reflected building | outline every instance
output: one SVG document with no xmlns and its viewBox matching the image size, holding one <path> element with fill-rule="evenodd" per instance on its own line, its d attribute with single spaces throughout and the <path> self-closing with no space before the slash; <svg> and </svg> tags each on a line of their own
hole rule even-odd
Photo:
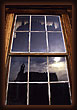
<svg viewBox="0 0 77 110">
<path fill-rule="evenodd" d="M 27 73 L 28 72 L 24 73 L 25 66 L 24 63 L 23 63 L 20 68 L 20 70 L 15 81 L 26 81 L 27 79 Z"/>
<path fill-rule="evenodd" d="M 48 81 L 48 73 L 46 72 L 42 73 L 38 72 L 30 72 L 29 75 L 29 80 L 33 82 L 34 81 L 39 82 L 37 81 L 42 81 L 40 82 L 44 81 Z M 27 73 L 28 72 L 24 73 L 25 66 L 24 63 L 23 63 L 20 68 L 20 70 L 15 81 L 25 81 L 23 82 L 27 81 Z M 56 73 L 49 73 L 50 75 L 50 81 L 58 81 L 58 79 Z"/>
<path fill-rule="evenodd" d="M 58 81 L 58 79 L 56 73 L 49 73 L 50 75 L 50 81 Z"/>
</svg>

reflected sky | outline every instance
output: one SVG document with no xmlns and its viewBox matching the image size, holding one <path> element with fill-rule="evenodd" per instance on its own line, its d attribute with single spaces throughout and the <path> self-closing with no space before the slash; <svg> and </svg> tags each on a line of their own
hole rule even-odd
<svg viewBox="0 0 77 110">
<path fill-rule="evenodd" d="M 58 79 L 58 81 L 66 81 L 68 80 L 67 75 L 67 70 L 65 57 L 49 57 L 49 67 L 48 65 L 50 77 L 54 77 L 55 76 L 51 75 L 55 73 Z M 43 74 L 45 79 L 40 79 L 42 80 L 38 79 L 41 77 L 39 76 L 38 75 L 37 81 L 45 81 L 49 80 L 47 78 L 47 57 L 30 57 L 30 70 L 29 68 L 30 75 L 32 71 L 34 75 L 35 74 L 37 73 L 38 74 L 45 73 Z M 24 63 L 25 65 L 24 73 L 28 71 L 28 61 L 27 57 L 12 57 L 11 65 L 10 70 L 10 75 L 9 79 L 10 81 L 14 81 L 17 77 L 18 73 L 20 70 L 22 64 Z M 30 81 L 35 81 L 35 79 L 31 78 L 33 76 L 30 76 L 31 80 L 30 78 Z M 50 78 L 50 81 L 52 81 L 52 78 Z M 35 78 L 37 75 L 34 77 Z"/>
<path fill-rule="evenodd" d="M 30 72 L 37 72 L 42 73 L 47 72 L 47 57 L 31 57 L 30 60 Z"/>
<path fill-rule="evenodd" d="M 30 17 L 28 16 L 17 16 L 16 25 L 16 31 L 29 31 L 29 29 Z"/>
<path fill-rule="evenodd" d="M 47 57 L 31 57 L 30 60 L 30 68 L 29 81 L 34 82 L 34 81 L 39 82 L 37 81 L 43 82 L 44 81 L 48 81 L 48 77 L 47 68 Z"/>
<path fill-rule="evenodd" d="M 58 80 L 63 81 L 67 81 L 68 80 L 67 75 L 66 62 L 65 57 L 49 57 L 49 72 L 50 74 L 55 73 L 56 73 Z M 50 75 L 51 77 L 53 76 L 51 75 Z"/>
<path fill-rule="evenodd" d="M 31 49 L 31 52 L 46 52 L 47 49 L 46 44 L 46 36 L 44 32 L 32 32 L 31 35 L 31 47 L 30 45 Z"/>
<path fill-rule="evenodd" d="M 19 51 L 23 52 L 27 52 L 28 51 L 29 43 L 29 33 L 27 32 L 16 32 L 18 33 L 14 33 L 13 42 L 12 51 L 14 51 L 19 52 Z"/>
<path fill-rule="evenodd" d="M 28 71 L 28 58 L 26 57 L 12 57 L 11 60 L 10 72 L 9 81 L 13 81 L 16 80 L 17 76 L 20 71 L 21 67 L 21 66 L 24 62 L 25 66 L 24 73 Z"/>
<path fill-rule="evenodd" d="M 60 23 L 59 18 L 58 16 L 48 16 L 46 17 L 47 23 L 46 21 L 47 25 L 47 30 L 50 31 L 61 31 Z"/>
<path fill-rule="evenodd" d="M 49 52 L 65 52 L 65 50 L 63 38 L 62 33 L 55 33 L 57 32 L 53 33 L 49 32 L 48 34 L 49 48 Z"/>
<path fill-rule="evenodd" d="M 34 31 L 45 31 L 45 20 L 44 16 L 32 16 L 31 19 L 31 30 Z"/>
<path fill-rule="evenodd" d="M 30 37 L 31 37 L 30 42 L 30 51 L 33 52 L 47 52 L 47 45 L 46 41 L 47 43 L 46 38 L 47 36 L 46 36 L 45 23 L 45 16 L 41 16 L 37 15 L 39 16 L 31 16 L 31 27 L 31 31 L 40 31 L 38 32 L 31 32 Z M 57 32 L 56 31 L 61 31 L 60 23 L 59 18 L 59 16 L 46 16 L 47 30 L 48 31 L 53 31 L 55 30 L 55 32 L 48 32 L 48 39 L 49 52 L 64 52 L 66 51 L 64 46 L 63 35 L 62 37 L 62 32 L 59 33 Z M 15 32 L 13 37 L 15 38 L 13 40 L 12 51 L 19 52 L 28 52 L 29 46 L 29 32 L 17 32 L 16 34 Z M 25 30 L 29 31 L 30 17 L 30 16 L 17 16 L 16 23 L 16 30 L 19 31 L 25 31 L 23 30 L 27 31 Z M 41 31 L 45 31 L 45 32 L 39 32 Z"/>
</svg>

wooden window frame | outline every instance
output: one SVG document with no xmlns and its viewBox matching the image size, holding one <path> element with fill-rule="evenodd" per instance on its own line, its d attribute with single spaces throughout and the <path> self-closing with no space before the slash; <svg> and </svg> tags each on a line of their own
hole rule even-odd
<svg viewBox="0 0 77 110">
<path fill-rule="evenodd" d="M 61 20 L 62 28 L 64 36 L 65 45 L 67 52 L 65 53 L 46 53 L 48 52 L 44 53 L 34 53 L 36 52 L 32 53 L 16 53 L 12 52 L 11 54 L 10 50 L 12 41 L 12 37 L 14 25 L 14 21 L 13 24 L 13 26 L 10 38 L 9 46 L 7 58 L 7 62 L 6 66 L 7 64 L 6 68 L 7 66 L 6 75 L 7 73 L 6 78 L 6 84 L 7 82 L 8 76 L 7 78 L 8 74 L 8 69 L 10 66 L 9 62 L 10 58 L 10 56 L 40 56 L 38 55 L 43 56 L 52 56 L 50 57 L 57 56 L 61 56 L 59 57 L 65 56 L 67 60 L 67 64 L 69 73 L 71 89 L 72 90 L 72 82 L 71 78 L 72 70 L 72 65 L 71 60 L 72 54 L 70 50 L 71 50 L 71 46 L 70 49 L 68 43 L 66 36 L 68 37 L 67 32 L 66 33 L 64 22 L 66 24 L 63 20 L 63 14 L 67 17 L 69 18 L 68 14 L 66 10 L 62 10 L 58 9 L 60 10 L 52 9 L 54 10 L 48 9 L 44 8 L 46 9 L 40 10 L 42 9 L 10 9 L 12 10 L 8 9 L 6 12 L 6 13 L 10 13 L 19 14 L 23 13 L 24 14 L 36 14 L 34 15 L 42 14 L 40 15 L 46 14 L 55 15 L 55 14 L 60 16 Z M 71 27 L 70 30 L 72 31 Z M 72 93 L 72 91 L 70 92 Z M 70 26 L 70 23 L 69 24 Z"/>
</svg>

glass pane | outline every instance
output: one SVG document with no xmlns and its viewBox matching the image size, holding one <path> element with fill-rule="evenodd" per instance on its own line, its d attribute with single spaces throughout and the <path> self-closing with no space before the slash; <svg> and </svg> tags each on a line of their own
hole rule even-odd
<svg viewBox="0 0 77 110">
<path fill-rule="evenodd" d="M 44 16 L 32 16 L 31 19 L 31 27 L 32 31 L 44 31 L 45 29 L 45 21 Z"/>
<path fill-rule="evenodd" d="M 48 84 L 30 84 L 30 90 L 29 95 L 30 93 L 29 98 L 30 103 L 28 104 L 33 105 L 48 105 L 49 101 L 48 100 Z"/>
<path fill-rule="evenodd" d="M 7 105 L 27 105 L 27 84 L 17 84 L 13 83 L 15 84 L 9 84 L 8 93 L 7 101 Z"/>
<path fill-rule="evenodd" d="M 69 90 L 68 83 L 54 83 L 56 84 L 52 83 L 50 86 L 51 94 L 51 105 L 71 105 L 70 98 Z"/>
<path fill-rule="evenodd" d="M 28 16 L 17 16 L 16 25 L 16 31 L 29 31 L 29 27 L 30 17 Z"/>
<path fill-rule="evenodd" d="M 63 38 L 62 33 L 53 33 L 49 32 L 48 34 L 49 48 L 49 52 L 65 52 L 65 50 Z"/>
<path fill-rule="evenodd" d="M 30 70 L 29 77 L 30 79 L 28 80 L 33 81 L 37 81 L 35 82 L 42 81 L 40 82 L 44 81 L 47 81 L 48 79 L 48 78 L 47 74 L 48 76 L 47 71 L 47 58 L 45 57 L 31 57 L 30 60 Z"/>
<path fill-rule="evenodd" d="M 45 17 L 47 18 L 47 30 L 50 31 L 61 31 L 60 23 L 59 18 L 58 16 L 49 16 Z"/>
<path fill-rule="evenodd" d="M 66 62 L 65 57 L 49 57 L 49 71 L 50 77 L 50 81 L 68 81 L 67 74 Z"/>
<path fill-rule="evenodd" d="M 30 45 L 31 49 L 31 52 L 46 52 L 47 48 L 46 47 L 46 36 L 44 32 L 39 33 L 41 32 L 32 32 L 31 35 L 31 47 Z"/>
<path fill-rule="evenodd" d="M 18 82 L 22 81 L 26 82 L 27 81 L 27 77 L 28 65 L 28 58 L 26 57 L 12 57 L 11 60 L 10 72 L 9 81 L 20 81 Z"/>
<path fill-rule="evenodd" d="M 29 43 L 29 33 L 27 31 L 26 33 L 22 32 L 16 32 L 18 33 L 14 33 L 13 40 L 12 51 L 19 52 L 27 52 L 28 51 Z"/>
</svg>

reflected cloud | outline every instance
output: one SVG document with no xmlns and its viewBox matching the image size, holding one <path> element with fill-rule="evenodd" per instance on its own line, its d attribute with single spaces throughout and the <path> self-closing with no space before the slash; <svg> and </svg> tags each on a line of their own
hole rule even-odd
<svg viewBox="0 0 77 110">
<path fill-rule="evenodd" d="M 22 22 L 17 22 L 16 25 L 16 31 L 17 29 L 17 28 L 21 26 L 22 24 Z"/>
<path fill-rule="evenodd" d="M 40 22 L 42 26 L 43 25 L 46 24 L 44 22 Z"/>
<path fill-rule="evenodd" d="M 56 62 L 50 65 L 53 67 L 58 68 L 62 68 L 62 70 L 65 65 L 64 62 Z"/>
<path fill-rule="evenodd" d="M 53 22 L 47 22 L 48 27 L 49 26 L 53 26 Z"/>
<path fill-rule="evenodd" d="M 67 80 L 67 74 L 66 65 L 64 61 L 60 61 L 62 62 L 58 62 L 50 63 L 49 66 L 49 72 L 52 73 L 56 73 L 56 74 L 58 78 L 58 80 L 64 80 L 62 81 Z"/>
<path fill-rule="evenodd" d="M 18 21 L 16 24 L 16 31 L 20 26 L 28 24 L 28 21 L 22 21 L 24 22 Z"/>
<path fill-rule="evenodd" d="M 59 62 L 61 58 L 59 57 L 55 57 L 54 60 L 55 62 Z"/>
<path fill-rule="evenodd" d="M 37 64 L 35 63 L 30 65 L 30 72 L 37 72 L 42 73 L 47 72 L 47 66 L 45 61 L 44 63 L 40 63 L 42 64 L 38 63 Z"/>
<path fill-rule="evenodd" d="M 58 22 L 54 22 L 54 25 L 55 29 L 59 28 L 59 23 Z"/>
</svg>

